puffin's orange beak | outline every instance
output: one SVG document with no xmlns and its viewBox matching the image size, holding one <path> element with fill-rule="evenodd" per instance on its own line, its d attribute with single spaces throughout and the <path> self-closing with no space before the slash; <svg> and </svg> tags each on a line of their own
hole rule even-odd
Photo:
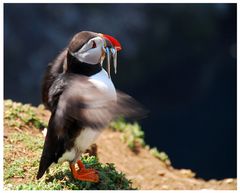
<svg viewBox="0 0 240 193">
<path fill-rule="evenodd" d="M 117 51 L 118 51 L 122 50 L 122 47 L 118 40 L 111 36 L 110 35 L 102 34 L 102 36 L 111 42 L 111 43 Z"/>
</svg>

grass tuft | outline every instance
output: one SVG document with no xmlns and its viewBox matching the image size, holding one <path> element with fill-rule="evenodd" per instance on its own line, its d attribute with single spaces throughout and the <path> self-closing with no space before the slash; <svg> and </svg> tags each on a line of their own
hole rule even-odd
<svg viewBox="0 0 240 193">
<path fill-rule="evenodd" d="M 115 121 L 110 124 L 110 128 L 115 131 L 118 131 L 123 133 L 123 137 L 122 139 L 125 144 L 126 142 L 128 146 L 131 150 L 135 151 L 140 147 L 138 146 L 143 147 L 145 146 L 144 137 L 144 133 L 141 128 L 141 126 L 137 123 L 136 122 L 132 124 L 133 123 L 128 123 L 123 119 L 125 118 L 121 118 Z"/>
<path fill-rule="evenodd" d="M 164 152 L 163 151 L 159 152 L 159 150 L 155 147 L 153 148 L 152 148 L 149 150 L 150 154 L 162 161 L 166 163 L 166 165 L 171 165 L 171 162 L 167 154 Z"/>
<path fill-rule="evenodd" d="M 12 127 L 23 128 L 27 126 L 30 127 L 34 127 L 40 129 L 47 127 L 47 123 L 41 120 L 37 115 L 36 111 L 37 109 L 28 104 L 23 105 L 22 103 L 13 102 L 12 100 L 5 100 L 4 103 L 4 116 L 5 124 L 10 127 Z M 40 105 L 39 109 L 42 108 Z"/>
</svg>

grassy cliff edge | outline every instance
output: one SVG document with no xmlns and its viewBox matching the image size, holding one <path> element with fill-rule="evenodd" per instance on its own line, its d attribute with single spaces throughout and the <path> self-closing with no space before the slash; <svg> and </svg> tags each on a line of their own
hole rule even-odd
<svg viewBox="0 0 240 193">
<path fill-rule="evenodd" d="M 127 123 L 124 119 L 120 119 L 110 124 L 109 129 L 106 129 L 96 142 L 98 146 L 98 158 L 86 154 L 81 158 L 87 167 L 93 167 L 99 171 L 100 179 L 100 183 L 83 182 L 73 179 L 67 163 L 53 165 L 41 180 L 36 180 L 36 175 L 43 144 L 44 138 L 41 131 L 46 127 L 50 114 L 42 105 L 36 107 L 26 104 L 17 103 L 10 100 L 4 100 L 4 189 L 9 190 L 89 190 L 93 189 L 98 190 L 114 190 L 149 189 L 236 189 L 236 179 L 227 179 L 219 181 L 215 180 L 205 181 L 201 179 L 196 179 L 194 173 L 190 170 L 183 169 L 177 170 L 172 167 L 170 160 L 166 153 L 160 151 L 155 148 L 150 148 L 144 141 L 144 133 L 138 123 Z"/>
</svg>

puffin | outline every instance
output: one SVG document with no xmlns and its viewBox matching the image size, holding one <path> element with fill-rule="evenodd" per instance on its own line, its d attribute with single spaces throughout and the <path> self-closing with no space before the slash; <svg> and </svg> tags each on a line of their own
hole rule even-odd
<svg viewBox="0 0 240 193">
<path fill-rule="evenodd" d="M 144 111 L 141 105 L 130 96 L 116 89 L 111 79 L 111 63 L 113 64 L 115 74 L 117 71 L 117 53 L 123 48 L 118 40 L 109 35 L 88 31 L 81 31 L 73 36 L 66 48 L 59 54 L 53 62 L 48 65 L 43 79 L 42 88 L 42 101 L 44 105 L 51 113 L 39 166 L 39 169 L 36 178 L 40 179 L 48 168 L 54 163 L 69 162 L 70 169 L 74 178 L 81 181 L 95 182 L 96 183 L 100 181 L 98 172 L 92 168 L 86 168 L 80 159 L 82 154 L 91 146 L 102 131 L 108 126 L 110 122 L 122 116 L 127 117 L 142 117 Z"/>
</svg>

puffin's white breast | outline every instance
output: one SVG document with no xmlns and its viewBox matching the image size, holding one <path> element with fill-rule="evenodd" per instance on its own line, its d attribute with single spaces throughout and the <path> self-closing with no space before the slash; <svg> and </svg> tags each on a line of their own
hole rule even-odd
<svg viewBox="0 0 240 193">
<path fill-rule="evenodd" d="M 111 79 L 108 75 L 106 71 L 103 68 L 100 72 L 94 75 L 89 77 L 89 81 L 95 85 L 93 86 L 95 86 L 99 89 L 104 92 L 108 95 L 112 97 L 112 99 L 116 100 L 116 90 L 113 83 Z"/>
</svg>

